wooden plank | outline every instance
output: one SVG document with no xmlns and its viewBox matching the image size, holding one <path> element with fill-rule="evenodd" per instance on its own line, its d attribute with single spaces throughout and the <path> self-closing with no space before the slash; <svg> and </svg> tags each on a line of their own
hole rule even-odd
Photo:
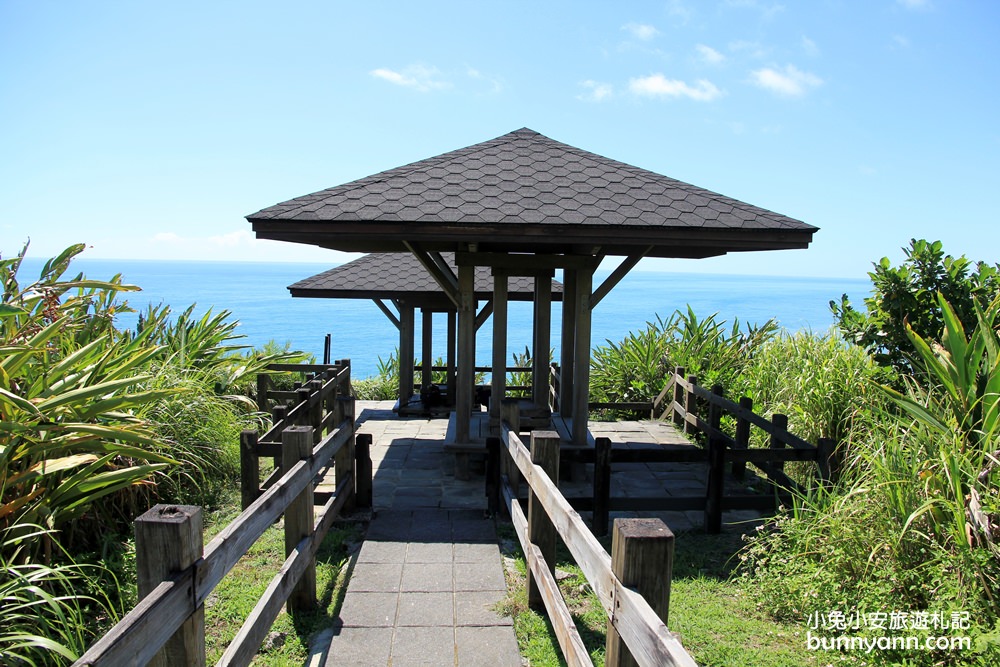
<svg viewBox="0 0 1000 667">
<path fill-rule="evenodd" d="M 527 519 L 505 478 L 501 483 L 508 510 L 523 550 L 529 570 L 535 578 L 542 590 L 542 598 L 546 612 L 554 630 L 563 655 L 567 665 L 585 667 L 593 663 L 570 613 L 549 565 L 545 560 L 540 549 L 527 539 Z"/>
<path fill-rule="evenodd" d="M 592 521 L 593 534 L 602 536 L 608 534 L 609 520 L 611 484 L 612 445 L 610 440 L 606 437 L 595 438 L 593 481 L 593 495 L 594 505 Z"/>
<path fill-rule="evenodd" d="M 502 400 L 505 394 L 508 323 L 508 276 L 503 271 L 494 271 L 493 278 L 493 296 L 494 310 L 492 328 L 492 362 L 493 368 L 491 384 L 491 397 L 489 409 L 491 425 L 491 430 L 499 434 L 500 423 L 502 419 Z"/>
<path fill-rule="evenodd" d="M 548 514 L 561 538 L 588 580 L 613 624 L 640 665 L 651 667 L 672 666 L 694 667 L 696 664 L 677 639 L 667 631 L 666 627 L 642 597 L 621 584 L 611 571 L 611 558 L 545 473 L 531 462 L 530 454 L 516 435 L 506 432 L 504 436 L 508 451 Z"/>
<path fill-rule="evenodd" d="M 194 570 L 189 568 L 160 583 L 151 593 L 147 595 L 109 631 L 97 641 L 74 663 L 72 667 L 136 667 L 147 665 L 172 636 L 176 630 L 196 609 L 192 593 L 194 582 Z"/>
<path fill-rule="evenodd" d="M 394 326 L 398 331 L 401 327 L 401 323 L 397 315 L 380 299 L 372 299 L 372 300 Z"/>
<path fill-rule="evenodd" d="M 576 292 L 577 288 L 577 271 L 573 269 L 568 269 L 563 272 L 564 293 L 562 307 L 560 364 L 559 401 L 559 412 L 564 417 L 571 417 L 573 412 L 573 398 L 575 378 L 574 368 L 575 360 L 575 328 L 577 304 Z"/>
<path fill-rule="evenodd" d="M 574 357 L 575 373 L 573 392 L 573 407 L 572 442 L 579 445 L 586 445 L 588 440 L 590 357 L 591 353 L 592 313 L 589 305 L 592 291 L 593 269 L 579 270 L 577 276 L 576 294 L 575 353 Z"/>
<path fill-rule="evenodd" d="M 556 530 L 545 508 L 540 505 L 537 495 L 533 487 L 529 489 L 528 510 L 528 541 L 537 547 L 544 562 L 548 563 L 553 577 L 557 542 Z M 531 435 L 531 462 L 550 478 L 557 478 L 559 470 L 559 435 L 552 431 L 534 431 Z M 538 580 L 529 572 L 527 579 L 528 605 L 537 608 L 544 606 L 543 593 Z"/>
<path fill-rule="evenodd" d="M 534 278 L 534 305 L 532 355 L 532 397 L 534 405 L 540 409 L 548 406 L 549 379 L 548 374 L 550 357 L 551 331 L 552 274 L 550 272 Z"/>
<path fill-rule="evenodd" d="M 470 266 L 460 267 L 458 271 L 460 301 L 458 312 L 458 356 L 455 403 L 456 409 L 456 418 L 455 441 L 465 443 L 470 441 L 470 417 L 472 409 L 474 387 L 475 345 L 475 321 L 474 268 Z"/>
<path fill-rule="evenodd" d="M 255 430 L 242 430 L 240 436 L 240 477 L 241 499 L 241 509 L 245 509 L 260 495 L 259 482 L 260 470 L 258 454 L 256 450 L 258 434 Z"/>
<path fill-rule="evenodd" d="M 300 492 L 289 503 L 284 512 L 284 537 L 286 558 L 295 550 L 300 542 L 311 534 L 314 522 L 313 491 L 313 480 L 309 479 Z M 292 427 L 283 432 L 283 447 L 282 470 L 286 473 L 298 462 L 307 461 L 312 449 L 313 429 L 309 427 Z M 315 562 L 313 561 L 305 566 L 300 576 L 295 579 L 295 584 L 288 602 L 289 613 L 294 614 L 315 609 L 317 605 L 316 586 L 316 571 Z"/>
</svg>

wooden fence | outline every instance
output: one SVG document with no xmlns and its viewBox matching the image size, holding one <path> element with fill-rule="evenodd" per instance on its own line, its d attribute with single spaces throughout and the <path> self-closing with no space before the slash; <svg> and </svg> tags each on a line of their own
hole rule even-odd
<svg viewBox="0 0 1000 667">
<path fill-rule="evenodd" d="M 318 373 L 295 391 L 292 405 L 267 433 L 258 439 L 256 432 L 245 432 L 241 438 L 242 464 L 257 467 L 257 456 L 273 456 L 281 463 L 261 489 L 244 468 L 242 513 L 203 548 L 201 507 L 157 505 L 135 521 L 140 603 L 94 645 L 73 665 L 205 665 L 204 602 L 227 573 L 273 523 L 284 513 L 286 560 L 224 654 L 218 665 L 249 665 L 286 600 L 289 613 L 296 614 L 316 607 L 315 555 L 330 526 L 346 506 L 371 506 L 370 436 L 355 436 L 354 403 L 350 396 L 350 362 L 340 362 L 328 367 L 282 366 L 276 369 Z M 313 492 L 314 480 L 335 460 L 336 491 L 320 501 Z M 258 383 L 260 402 L 268 396 L 284 401 L 283 392 L 268 392 L 266 379 Z"/>
<path fill-rule="evenodd" d="M 822 438 L 814 445 L 788 431 L 788 418 L 776 413 L 770 420 L 754 412 L 752 399 L 743 396 L 737 404 L 726 398 L 722 387 L 716 386 L 710 390 L 699 385 L 695 376 L 684 377 L 684 368 L 678 367 L 656 400 L 645 403 L 592 403 L 591 407 L 643 412 L 659 419 L 672 421 L 677 428 L 695 439 L 701 447 L 672 446 L 644 449 L 614 448 L 608 438 L 596 438 L 593 449 L 566 448 L 565 454 L 578 462 L 594 464 L 592 498 L 574 498 L 569 501 L 576 510 L 593 512 L 592 528 L 597 535 L 605 535 L 609 531 L 609 511 L 703 511 L 706 530 L 713 533 L 721 530 L 722 512 L 726 510 L 766 510 L 790 502 L 792 492 L 804 491 L 800 485 L 785 474 L 784 466 L 787 461 L 811 461 L 817 466 L 819 479 L 824 483 L 836 477 L 839 467 L 835 441 Z M 699 496 L 611 498 L 611 466 L 622 463 L 667 463 L 700 463 L 709 466 L 705 493 Z M 771 483 L 771 494 L 724 494 L 727 467 L 735 478 L 743 479 L 748 464 Z M 766 437 L 768 448 L 749 448 L 753 428 L 761 429 Z M 723 423 L 726 415 L 731 426 L 728 433 Z"/>
<path fill-rule="evenodd" d="M 490 510 L 496 513 L 503 502 L 511 518 L 528 562 L 528 603 L 547 612 L 566 662 L 571 666 L 593 665 L 554 578 L 556 540 L 561 539 L 585 575 L 609 618 L 605 662 L 610 667 L 635 664 L 646 667 L 691 666 L 697 664 L 667 628 L 674 536 L 661 520 L 616 520 L 612 556 L 607 553 L 552 481 L 558 477 L 560 442 L 557 432 L 533 430 L 530 452 L 505 423 L 501 436 L 488 439 L 487 490 Z M 526 517 L 511 481 L 520 475 L 530 487 Z"/>
</svg>

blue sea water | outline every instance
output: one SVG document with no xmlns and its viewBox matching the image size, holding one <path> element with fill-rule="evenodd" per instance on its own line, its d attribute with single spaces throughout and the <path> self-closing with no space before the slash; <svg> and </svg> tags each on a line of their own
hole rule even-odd
<svg viewBox="0 0 1000 667">
<path fill-rule="evenodd" d="M 81 258 L 73 262 L 72 268 L 98 280 L 122 273 L 126 283 L 140 286 L 143 291 L 126 295 L 131 306 L 142 309 L 147 304 L 169 304 L 176 313 L 194 303 L 198 312 L 228 310 L 239 322 L 238 333 L 245 337 L 241 342 L 255 347 L 272 340 L 322 357 L 324 336 L 331 333 L 333 358 L 351 358 L 355 378 L 375 373 L 380 358 L 385 359 L 398 347 L 398 332 L 370 300 L 291 298 L 286 286 L 330 268 L 327 264 L 103 260 Z M 857 304 L 871 291 L 868 279 L 803 278 L 633 271 L 595 308 L 593 320 L 593 345 L 620 340 L 629 333 L 690 304 L 700 319 L 715 313 L 721 321 L 761 324 L 772 317 L 790 331 L 806 329 L 824 333 L 834 322 L 828 304 L 847 292 Z M 531 342 L 531 304 L 515 302 L 511 304 L 508 355 L 523 351 Z M 491 325 L 487 322 L 477 336 L 477 364 L 490 364 Z M 444 314 L 435 315 L 434 355 L 444 357 L 446 343 Z M 23 284 L 36 277 L 43 261 L 28 257 L 19 275 Z M 554 303 L 552 347 L 559 349 L 559 305 Z M 134 326 L 136 315 L 123 315 L 117 324 L 122 327 Z M 595 287 L 610 273 L 600 270 L 595 277 Z M 419 324 L 416 351 L 421 350 Z"/>
</svg>

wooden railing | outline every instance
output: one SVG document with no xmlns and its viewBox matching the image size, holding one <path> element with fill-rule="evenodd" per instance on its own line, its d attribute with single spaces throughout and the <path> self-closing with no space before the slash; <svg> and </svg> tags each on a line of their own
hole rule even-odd
<svg viewBox="0 0 1000 667">
<path fill-rule="evenodd" d="M 315 554 L 333 522 L 346 506 L 371 506 L 370 436 L 355 436 L 353 399 L 349 398 L 350 376 L 349 362 L 322 368 L 320 374 L 295 392 L 298 399 L 264 436 L 257 438 L 256 432 L 243 432 L 240 451 L 268 456 L 280 458 L 280 465 L 261 490 L 244 470 L 244 511 L 203 549 L 201 507 L 157 505 L 136 520 L 136 553 L 140 603 L 94 645 L 73 665 L 205 665 L 204 602 L 222 579 L 273 523 L 284 513 L 286 560 L 218 663 L 220 665 L 249 665 L 285 602 L 293 615 L 316 608 Z M 313 483 L 333 458 L 336 462 L 336 487 L 316 514 Z M 302 370 L 300 365 L 286 370 Z"/>
<path fill-rule="evenodd" d="M 611 667 L 633 663 L 645 666 L 692 665 L 697 664 L 667 628 L 674 534 L 659 520 L 617 520 L 612 556 L 608 554 L 560 492 L 555 481 L 559 467 L 560 441 L 557 433 L 550 431 L 532 431 L 530 452 L 505 423 L 501 436 L 488 439 L 487 490 L 490 510 L 495 514 L 503 503 L 512 520 L 528 564 L 528 603 L 537 608 L 544 607 L 553 625 L 562 652 L 568 665 L 592 665 L 590 658 L 554 578 L 556 539 L 561 539 L 583 572 L 605 610 L 609 621 L 605 661 Z M 522 476 L 529 488 L 528 509 L 526 517 L 511 482 Z"/>
</svg>

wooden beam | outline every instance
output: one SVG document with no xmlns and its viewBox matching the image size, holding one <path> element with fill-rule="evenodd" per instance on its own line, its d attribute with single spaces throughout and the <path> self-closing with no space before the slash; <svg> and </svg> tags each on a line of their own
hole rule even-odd
<svg viewBox="0 0 1000 667">
<path fill-rule="evenodd" d="M 421 374 L 421 387 L 428 387 L 432 382 L 433 348 L 433 312 L 422 308 L 422 346 L 421 363 L 422 367 Z"/>
<path fill-rule="evenodd" d="M 493 278 L 493 306 L 492 369 L 490 412 L 491 433 L 498 435 L 500 431 L 500 424 L 502 417 L 501 407 L 505 393 L 506 379 L 508 306 L 508 275 L 502 271 L 495 271 Z"/>
<path fill-rule="evenodd" d="M 429 253 L 408 241 L 403 241 L 404 244 L 436 281 L 444 293 L 455 305 L 459 307 L 458 281 L 454 274 L 441 257 L 439 253 Z"/>
<path fill-rule="evenodd" d="M 547 407 L 548 402 L 549 376 L 549 356 L 551 341 L 551 312 L 552 290 L 552 273 L 542 276 L 536 276 L 534 280 L 534 304 L 532 364 L 533 368 L 532 379 L 532 397 L 534 406 L 539 409 Z"/>
<path fill-rule="evenodd" d="M 447 350 L 446 355 L 447 377 L 447 394 L 449 404 L 454 404 L 455 390 L 456 357 L 457 337 L 457 314 L 454 310 L 447 313 Z"/>
<path fill-rule="evenodd" d="M 373 299 L 373 301 L 397 329 L 398 330 L 401 326 L 400 321 L 396 314 L 392 312 L 390 308 L 380 299 Z"/>
<path fill-rule="evenodd" d="M 575 327 L 577 303 L 576 295 L 577 277 L 577 270 L 564 270 L 563 275 L 564 294 L 562 304 L 562 317 L 560 363 L 560 388 L 559 405 L 561 417 L 571 417 L 573 413 L 573 400 L 575 349 Z"/>
<path fill-rule="evenodd" d="M 460 266 L 458 270 L 459 287 L 458 328 L 458 359 L 455 402 L 456 410 L 456 444 L 466 444 L 470 443 L 471 415 L 475 376 L 475 360 L 476 306 L 474 291 L 474 266 Z"/>
<path fill-rule="evenodd" d="M 590 308 L 592 289 L 593 269 L 577 271 L 576 298 L 576 309 L 574 369 L 572 441 L 575 445 L 587 445 L 589 406 L 589 383 L 592 312 Z"/>
<path fill-rule="evenodd" d="M 482 309 L 480 311 L 475 317 L 475 328 L 477 332 L 493 313 L 494 307 L 493 300 L 491 299 L 485 302 Z"/>
<path fill-rule="evenodd" d="M 399 398 L 400 408 L 408 404 L 413 392 L 414 372 L 415 335 L 414 308 L 410 306 L 403 306 L 400 311 L 400 334 L 399 365 Z"/>
<path fill-rule="evenodd" d="M 603 299 L 646 254 L 652 247 L 651 245 L 646 251 L 640 254 L 631 255 L 622 260 L 618 267 L 610 274 L 594 292 L 591 297 L 590 304 L 591 309 L 595 308 Z"/>
<path fill-rule="evenodd" d="M 486 266 L 506 270 L 509 275 L 526 276 L 536 276 L 541 272 L 559 269 L 573 269 L 596 268 L 600 260 L 590 255 L 565 255 L 478 252 L 476 253 L 457 252 L 455 256 L 456 265 Z"/>
</svg>

